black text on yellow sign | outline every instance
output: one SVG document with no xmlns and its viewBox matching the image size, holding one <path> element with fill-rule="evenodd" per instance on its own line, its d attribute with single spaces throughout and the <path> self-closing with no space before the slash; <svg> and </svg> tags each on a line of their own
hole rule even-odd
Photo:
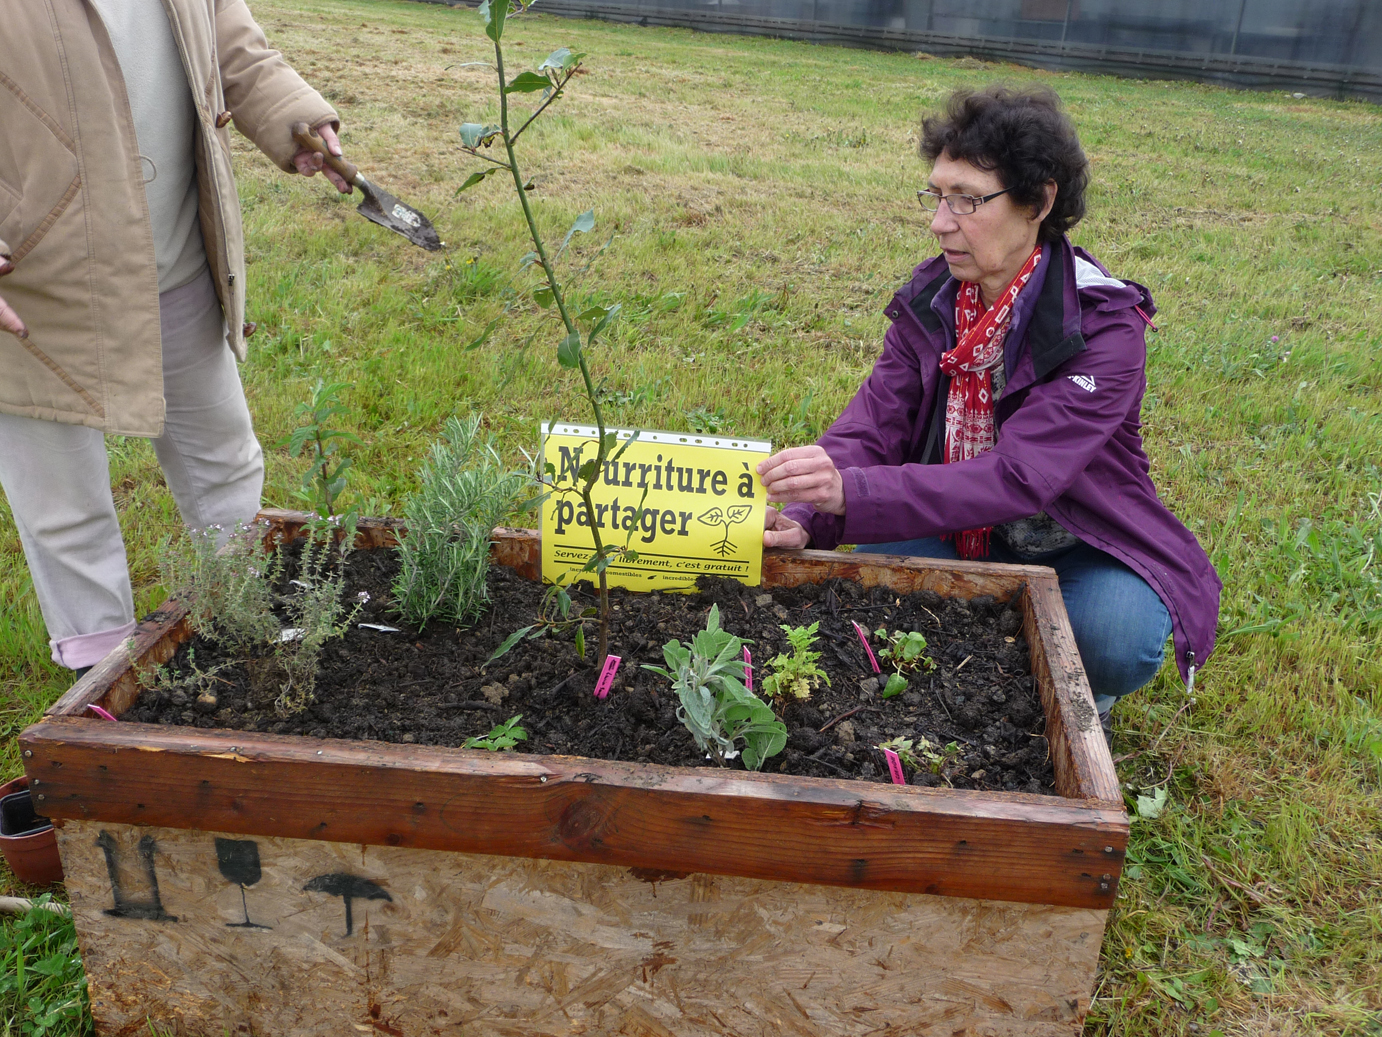
<svg viewBox="0 0 1382 1037">
<path fill-rule="evenodd" d="M 542 562 L 545 581 L 564 571 L 575 579 L 595 551 L 592 523 L 606 547 L 627 548 L 607 568 L 609 584 L 637 589 L 691 589 L 698 574 L 729 576 L 751 586 L 760 583 L 763 531 L 766 497 L 755 467 L 772 452 L 769 442 L 647 430 L 613 429 L 616 441 L 592 491 L 593 515 L 577 492 L 581 466 L 597 456 L 597 430 L 590 426 L 542 423 L 543 461 L 551 493 L 542 510 Z"/>
</svg>

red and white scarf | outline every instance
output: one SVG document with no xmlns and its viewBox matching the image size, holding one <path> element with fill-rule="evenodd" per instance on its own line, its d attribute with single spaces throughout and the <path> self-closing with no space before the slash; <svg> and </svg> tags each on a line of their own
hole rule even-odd
<svg viewBox="0 0 1382 1037">
<path fill-rule="evenodd" d="M 1003 358 L 1003 344 L 1009 329 L 1015 300 L 1032 275 L 1042 255 L 1042 246 L 1037 246 L 1020 271 L 1004 290 L 991 308 L 984 312 L 978 283 L 961 281 L 955 304 L 957 346 L 940 357 L 940 369 L 951 378 L 947 400 L 944 464 L 971 459 L 991 449 L 995 442 L 994 404 L 991 370 Z M 953 533 L 959 557 L 967 559 L 987 557 L 991 526 Z"/>
</svg>

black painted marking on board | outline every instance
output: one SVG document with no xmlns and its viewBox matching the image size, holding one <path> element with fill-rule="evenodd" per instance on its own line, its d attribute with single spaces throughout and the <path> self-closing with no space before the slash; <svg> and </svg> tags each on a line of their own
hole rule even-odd
<svg viewBox="0 0 1382 1037">
<path fill-rule="evenodd" d="M 116 856 L 118 844 L 108 831 L 102 830 L 94 843 L 104 851 L 115 906 L 103 912 L 113 917 L 176 922 L 178 917 L 167 914 L 161 902 L 154 860 L 158 845 L 152 836 L 144 835 L 137 845 L 137 853 L 143 865 L 148 882 L 148 898 L 141 900 L 131 899 L 122 882 Z"/>
<path fill-rule="evenodd" d="M 238 885 L 242 894 L 242 906 L 245 916 L 244 922 L 225 923 L 229 927 L 269 929 L 273 927 L 254 923 L 249 919 L 245 891 L 246 887 L 255 885 L 261 880 L 262 873 L 257 846 L 255 841 L 216 838 L 215 842 L 220 873 L 230 882 Z"/>
<path fill-rule="evenodd" d="M 346 873 L 332 873 L 319 876 L 311 880 L 303 887 L 304 891 L 320 892 L 342 897 L 345 905 L 346 919 L 346 935 L 350 936 L 353 932 L 352 900 L 357 898 L 371 900 L 384 900 L 392 902 L 392 897 L 386 890 L 372 881 Z"/>
</svg>

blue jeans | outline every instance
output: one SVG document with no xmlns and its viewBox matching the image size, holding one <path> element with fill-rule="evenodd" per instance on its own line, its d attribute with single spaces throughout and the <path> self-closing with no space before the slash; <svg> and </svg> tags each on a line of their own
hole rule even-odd
<svg viewBox="0 0 1382 1037">
<path fill-rule="evenodd" d="M 995 535 L 986 561 L 1049 566 L 1056 571 L 1077 646 L 1100 713 L 1107 711 L 1117 700 L 1150 682 L 1161 667 L 1165 645 L 1172 628 L 1169 612 L 1154 590 L 1125 564 L 1106 553 L 1084 543 L 1032 559 L 1020 559 Z M 855 551 L 950 559 L 959 558 L 953 542 L 935 537 L 908 541 L 858 546 Z"/>
</svg>

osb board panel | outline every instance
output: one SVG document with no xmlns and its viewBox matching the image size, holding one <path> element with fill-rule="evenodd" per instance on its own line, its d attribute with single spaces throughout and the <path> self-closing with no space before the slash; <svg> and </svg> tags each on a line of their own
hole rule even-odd
<svg viewBox="0 0 1382 1037">
<path fill-rule="evenodd" d="M 217 837 L 200 831 L 67 821 L 58 835 L 97 1023 L 102 1035 L 145 1033 L 148 1018 L 183 1034 L 292 1034 L 296 1037 L 350 1033 L 505 1035 L 765 1035 L 940 1034 L 976 1037 L 1030 1037 L 1077 1034 L 1087 1006 L 1107 912 L 791 884 L 699 874 L 679 877 L 606 866 L 276 838 Z"/>
</svg>

